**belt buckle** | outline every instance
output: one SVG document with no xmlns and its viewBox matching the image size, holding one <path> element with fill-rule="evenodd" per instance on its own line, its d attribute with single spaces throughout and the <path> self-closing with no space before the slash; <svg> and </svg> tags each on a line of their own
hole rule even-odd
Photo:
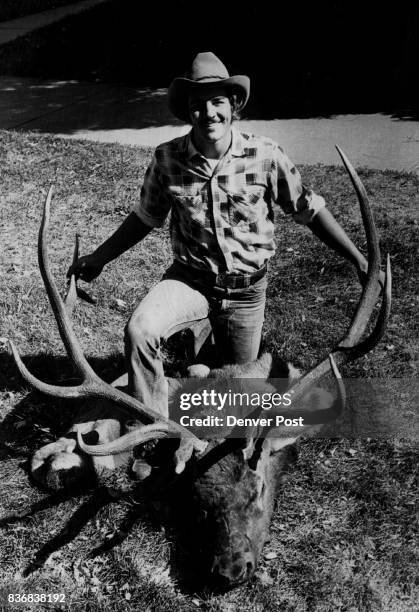
<svg viewBox="0 0 419 612">
<path fill-rule="evenodd" d="M 229 272 L 222 272 L 217 275 L 217 284 L 222 287 L 227 288 L 235 289 L 236 288 L 248 288 L 251 284 L 251 280 L 252 276 L 246 274 L 240 275 L 232 274 Z"/>
<path fill-rule="evenodd" d="M 223 272 L 216 275 L 216 285 L 218 285 L 220 287 L 225 287 L 225 281 L 226 281 L 228 277 L 227 274 L 229 273 L 225 272 Z"/>
<path fill-rule="evenodd" d="M 224 282 L 228 277 L 228 272 L 222 272 L 217 275 L 217 283 L 222 282 Z"/>
<path fill-rule="evenodd" d="M 243 276 L 234 274 L 228 271 L 220 273 L 217 277 L 217 282 L 221 287 L 226 288 L 234 289 L 235 288 L 239 288 L 243 287 Z"/>
</svg>

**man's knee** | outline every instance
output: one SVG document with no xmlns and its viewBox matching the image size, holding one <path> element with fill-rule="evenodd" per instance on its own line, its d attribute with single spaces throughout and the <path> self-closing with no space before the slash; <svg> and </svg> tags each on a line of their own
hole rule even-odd
<svg viewBox="0 0 419 612">
<path fill-rule="evenodd" d="M 125 327 L 125 345 L 127 350 L 131 350 L 134 348 L 143 348 L 155 350 L 159 349 L 161 341 L 161 331 L 159 328 L 158 322 L 153 320 L 153 318 L 140 313 L 136 314 L 134 313 L 128 322 Z"/>
</svg>

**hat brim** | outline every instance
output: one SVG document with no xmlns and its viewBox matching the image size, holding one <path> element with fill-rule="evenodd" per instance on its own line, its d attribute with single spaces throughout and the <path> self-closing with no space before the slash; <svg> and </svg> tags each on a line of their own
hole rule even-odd
<svg viewBox="0 0 419 612">
<path fill-rule="evenodd" d="M 200 82 L 182 77 L 176 78 L 171 84 L 168 91 L 168 106 L 173 115 L 182 121 L 190 124 L 190 119 L 188 105 L 189 94 L 192 89 L 210 92 L 215 89 L 221 88 L 231 89 L 232 93 L 237 93 L 240 97 L 238 110 L 243 109 L 249 99 L 250 91 L 250 78 L 244 75 L 236 75 L 225 79 L 218 79 L 211 81 Z"/>
</svg>

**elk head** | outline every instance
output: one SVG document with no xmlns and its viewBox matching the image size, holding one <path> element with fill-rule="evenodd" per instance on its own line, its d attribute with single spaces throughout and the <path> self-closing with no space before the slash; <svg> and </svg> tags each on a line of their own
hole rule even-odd
<svg viewBox="0 0 419 612">
<path fill-rule="evenodd" d="M 379 291 L 380 256 L 377 233 L 365 190 L 358 176 L 342 151 L 338 148 L 359 200 L 367 239 L 369 267 L 366 283 L 352 320 L 344 337 L 332 350 L 329 355 L 290 387 L 293 408 L 288 416 L 305 415 L 305 427 L 281 437 L 270 427 L 245 433 L 245 439 L 227 437 L 223 440 L 200 440 L 194 432 L 154 412 L 135 399 L 101 380 L 86 361 L 72 327 L 68 310 L 62 301 L 50 271 L 46 254 L 45 238 L 51 197 L 51 189 L 46 200 L 39 238 L 39 266 L 64 345 L 84 381 L 76 387 L 62 387 L 44 383 L 34 377 L 23 364 L 12 341 L 11 346 L 16 363 L 23 377 L 33 386 L 44 393 L 60 398 L 101 398 L 126 411 L 127 417 L 143 424 L 115 440 L 105 444 L 87 445 L 78 431 L 78 452 L 90 455 L 102 456 L 125 453 L 148 440 L 170 437 L 179 438 L 180 442 L 174 454 L 175 464 L 172 474 L 177 474 L 173 485 L 177 499 L 181 501 L 183 514 L 188 516 L 190 528 L 195 525 L 198 539 L 208 558 L 207 567 L 214 582 L 223 587 L 231 587 L 250 578 L 254 573 L 267 533 L 272 512 L 276 485 L 289 459 L 288 450 L 300 435 L 316 429 L 342 409 L 346 397 L 337 366 L 361 356 L 371 350 L 382 337 L 390 313 L 391 293 L 391 272 L 388 258 L 382 305 L 375 325 L 371 333 L 364 338 Z M 273 358 L 266 354 L 253 364 L 246 364 L 233 371 L 224 370 L 224 376 L 269 378 Z M 330 394 L 319 391 L 318 385 L 331 371 L 337 383 L 338 397 L 334 402 Z"/>
</svg>

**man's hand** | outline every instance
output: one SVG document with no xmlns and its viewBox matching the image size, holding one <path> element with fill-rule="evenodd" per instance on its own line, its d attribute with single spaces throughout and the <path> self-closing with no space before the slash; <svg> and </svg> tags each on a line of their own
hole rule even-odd
<svg viewBox="0 0 419 612">
<path fill-rule="evenodd" d="M 70 266 L 67 272 L 67 277 L 70 278 L 74 273 L 76 280 L 79 278 L 86 282 L 90 282 L 96 278 L 100 275 L 103 269 L 104 265 L 100 259 L 93 253 L 89 255 L 81 257 L 74 263 Z"/>
<path fill-rule="evenodd" d="M 326 208 L 322 208 L 317 214 L 308 226 L 311 231 L 325 244 L 332 248 L 350 262 L 354 264 L 362 287 L 365 286 L 368 268 L 368 262 L 352 242 L 330 212 Z M 384 287 L 385 275 L 381 270 L 379 277 L 379 283 L 382 289 Z"/>
<path fill-rule="evenodd" d="M 152 227 L 145 225 L 135 213 L 130 213 L 121 225 L 103 244 L 96 248 L 94 252 L 89 255 L 81 257 L 68 269 L 67 276 L 69 278 L 74 274 L 77 280 L 78 278 L 89 283 L 100 275 L 105 265 L 112 261 L 140 241 L 151 231 Z"/>
<path fill-rule="evenodd" d="M 368 268 L 368 264 L 366 260 L 364 260 L 356 264 L 356 269 L 361 286 L 364 287 L 366 283 Z M 385 281 L 385 275 L 383 271 L 380 271 L 378 281 L 382 290 L 383 290 Z"/>
</svg>

